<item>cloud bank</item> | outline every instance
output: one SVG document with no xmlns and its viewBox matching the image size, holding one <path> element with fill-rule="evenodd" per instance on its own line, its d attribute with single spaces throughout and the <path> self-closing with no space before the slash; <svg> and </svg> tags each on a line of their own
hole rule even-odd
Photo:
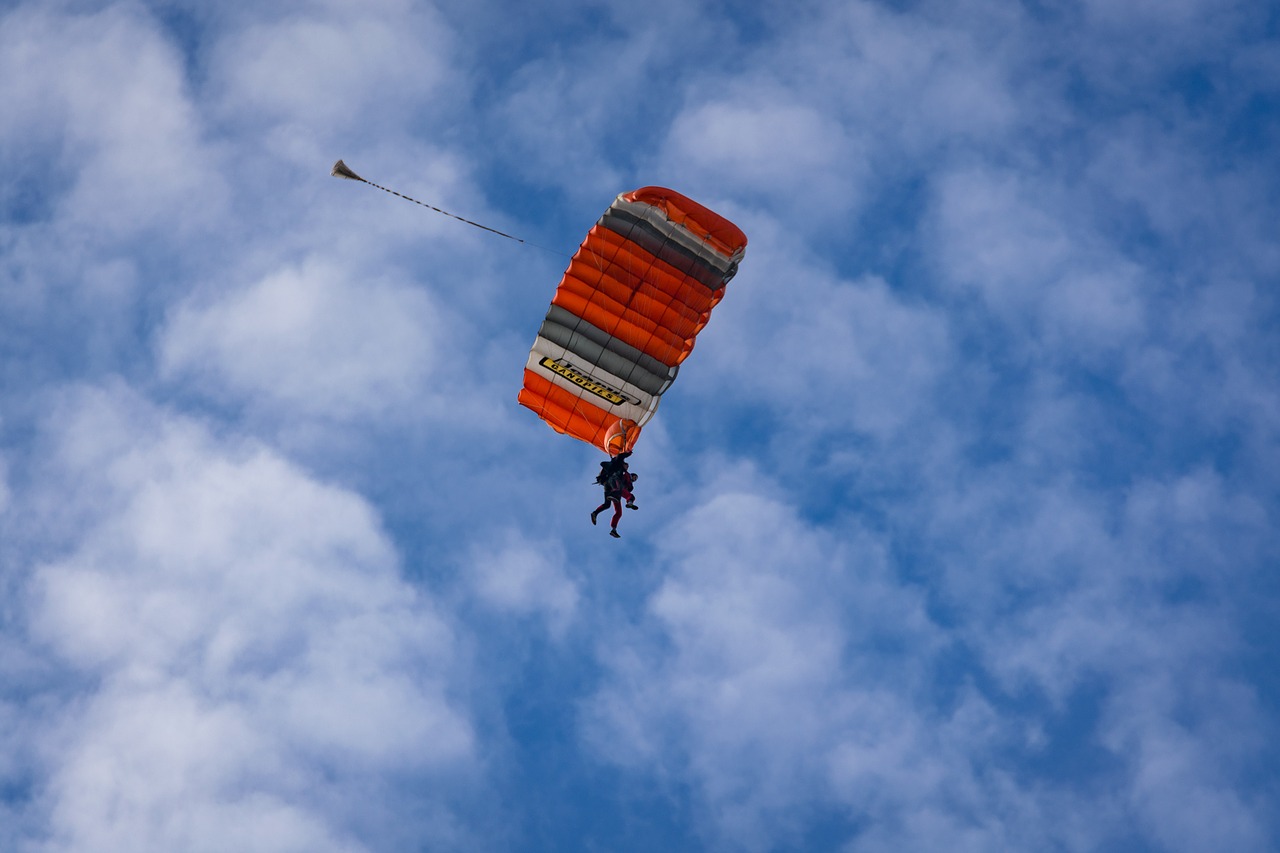
<svg viewBox="0 0 1280 853">
<path fill-rule="evenodd" d="M 1274 774 L 1280 697 L 1274 670 L 1280 419 L 1276 349 L 1276 20 L 1257 3 L 857 3 L 592 5 L 435 2 L 203 4 L 106 1 L 15 5 L 0 16 L 0 431 L 0 847 L 17 850 L 834 849 L 1266 850 L 1280 845 Z M 639 505 L 617 543 L 589 524 L 596 460 L 514 405 L 519 372 L 564 260 L 616 193 L 647 184 L 672 184 L 735 220 L 750 236 L 748 256 L 636 454 Z M 524 247 L 328 174 L 338 156 L 381 183 L 529 240 Z"/>
</svg>

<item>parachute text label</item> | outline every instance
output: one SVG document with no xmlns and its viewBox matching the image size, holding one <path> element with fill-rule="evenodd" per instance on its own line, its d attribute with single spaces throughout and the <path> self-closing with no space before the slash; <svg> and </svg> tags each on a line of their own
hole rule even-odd
<svg viewBox="0 0 1280 853">
<path fill-rule="evenodd" d="M 544 357 L 539 364 L 562 376 L 575 384 L 616 405 L 626 402 L 626 397 L 608 386 L 601 383 L 582 374 L 570 363 L 563 359 L 554 360 L 548 357 Z"/>
</svg>

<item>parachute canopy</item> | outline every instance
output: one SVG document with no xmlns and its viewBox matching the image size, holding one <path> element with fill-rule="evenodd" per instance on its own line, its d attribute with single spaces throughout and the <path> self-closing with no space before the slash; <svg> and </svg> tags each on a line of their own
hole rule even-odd
<svg viewBox="0 0 1280 853">
<path fill-rule="evenodd" d="M 747 238 L 733 223 L 671 189 L 647 187 L 619 195 L 585 238 L 563 276 L 529 355 L 518 400 L 555 429 L 613 454 L 632 449 L 641 430 L 656 411 L 661 396 L 671 384 L 744 255 Z"/>
</svg>

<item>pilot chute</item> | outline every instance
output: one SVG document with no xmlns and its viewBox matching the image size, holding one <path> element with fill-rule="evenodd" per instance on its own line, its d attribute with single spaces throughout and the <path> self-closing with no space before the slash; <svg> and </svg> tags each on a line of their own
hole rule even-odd
<svg viewBox="0 0 1280 853">
<path fill-rule="evenodd" d="M 671 384 L 744 255 L 747 238 L 733 223 L 673 190 L 647 187 L 619 195 L 585 238 L 566 269 L 531 350 L 518 399 L 554 429 L 591 444 L 612 455 L 633 448 L 642 428 L 654 414 L 662 395 Z"/>
</svg>

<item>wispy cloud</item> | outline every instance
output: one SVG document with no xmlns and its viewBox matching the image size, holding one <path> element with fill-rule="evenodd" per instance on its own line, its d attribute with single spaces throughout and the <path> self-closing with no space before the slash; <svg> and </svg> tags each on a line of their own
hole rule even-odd
<svg viewBox="0 0 1280 853">
<path fill-rule="evenodd" d="M 407 285 L 369 281 L 339 261 L 315 257 L 298 266 L 280 270 L 237 292 L 219 294 L 209 305 L 190 302 L 179 307 L 166 327 L 160 346 L 161 372 L 168 380 L 204 386 L 212 393 L 257 401 L 288 417 L 340 419 L 386 415 L 406 409 L 427 390 L 426 378 L 437 369 L 448 345 L 445 318 L 428 293 Z"/>
</svg>

